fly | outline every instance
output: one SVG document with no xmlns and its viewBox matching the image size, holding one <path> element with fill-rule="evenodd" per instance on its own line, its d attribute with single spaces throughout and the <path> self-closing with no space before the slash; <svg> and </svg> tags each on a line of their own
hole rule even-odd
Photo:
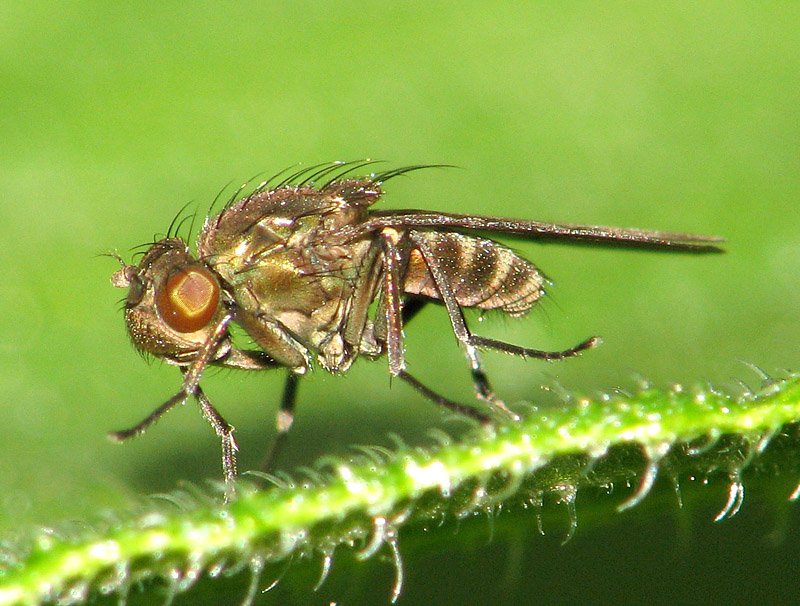
<svg viewBox="0 0 800 606">
<path fill-rule="evenodd" d="M 357 178 L 349 175 L 367 164 L 333 163 L 300 170 L 277 184 L 275 176 L 244 196 L 234 195 L 216 216 L 206 218 L 197 240 L 196 253 L 170 228 L 166 237 L 151 244 L 137 266 L 124 264 L 113 276 L 112 285 L 129 289 L 124 307 L 128 333 L 135 348 L 177 366 L 184 373 L 181 389 L 134 427 L 110 434 L 118 442 L 141 434 L 169 410 L 192 396 L 221 440 L 223 476 L 229 485 L 237 476 L 233 428 L 213 406 L 199 385 L 207 365 L 248 370 L 287 369 L 287 377 L 276 423 L 278 432 L 272 454 L 293 423 L 298 380 L 316 363 L 332 374 L 343 374 L 359 356 L 387 358 L 389 374 L 403 380 L 434 403 L 487 425 L 489 414 L 451 400 L 426 387 L 406 370 L 403 328 L 428 302 L 443 305 L 469 364 L 476 396 L 497 413 L 517 418 L 495 394 L 482 367 L 479 350 L 496 350 L 526 358 L 559 359 L 574 356 L 598 343 L 596 336 L 564 351 L 541 351 L 475 335 L 467 328 L 462 309 L 497 310 L 514 317 L 525 315 L 543 297 L 546 280 L 538 268 L 509 248 L 482 235 L 495 233 L 535 240 L 559 240 L 699 253 L 720 252 L 719 238 L 644 230 L 562 224 L 418 210 L 372 210 L 387 180 L 425 166 L 410 166 Z M 238 323 L 259 349 L 240 349 L 233 343 L 229 324 Z"/>
</svg>

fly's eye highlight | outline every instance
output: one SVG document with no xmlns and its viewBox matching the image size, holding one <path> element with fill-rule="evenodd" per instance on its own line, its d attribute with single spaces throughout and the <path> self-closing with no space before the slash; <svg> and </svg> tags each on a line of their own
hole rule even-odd
<svg viewBox="0 0 800 606">
<path fill-rule="evenodd" d="M 200 267 L 190 267 L 179 270 L 170 276 L 157 296 L 156 306 L 161 317 L 168 326 L 177 332 L 186 333 L 197 331 L 205 327 L 214 315 L 218 307 L 220 294 L 218 281 L 207 269 Z"/>
</svg>

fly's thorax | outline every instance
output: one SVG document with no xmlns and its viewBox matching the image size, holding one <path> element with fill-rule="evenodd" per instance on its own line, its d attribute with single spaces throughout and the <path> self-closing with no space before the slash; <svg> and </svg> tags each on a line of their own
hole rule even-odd
<svg viewBox="0 0 800 606">
<path fill-rule="evenodd" d="M 341 198 L 308 188 L 286 188 L 279 190 L 265 192 L 240 200 L 206 222 L 198 240 L 198 254 L 209 263 L 225 282 L 235 284 L 243 274 L 267 272 L 276 275 L 275 287 L 279 292 L 290 275 L 318 274 L 321 269 L 329 273 L 339 271 L 338 263 L 350 255 L 349 246 L 336 245 L 335 239 L 346 226 L 357 224 L 365 219 L 368 211 L 364 207 L 352 206 Z"/>
<path fill-rule="evenodd" d="M 314 231 L 317 238 L 325 239 L 326 234 L 339 232 L 345 225 L 357 224 L 367 216 L 367 207 L 377 201 L 381 194 L 379 186 L 370 180 L 346 180 L 333 182 L 321 189 L 308 186 L 299 187 L 289 186 L 256 192 L 227 206 L 214 217 L 206 220 L 198 240 L 198 254 L 203 258 L 228 254 L 234 251 L 241 257 L 255 259 L 262 248 L 286 242 L 291 239 Z"/>
<path fill-rule="evenodd" d="M 125 302 L 125 320 L 131 340 L 138 350 L 177 364 L 187 364 L 193 359 L 225 312 L 221 300 L 221 292 L 218 279 L 208 267 L 193 257 L 182 239 L 168 238 L 151 245 L 138 266 L 125 266 L 113 275 L 112 282 L 116 287 L 128 287 L 128 295 Z M 231 345 L 226 338 L 215 357 L 223 356 Z"/>
<path fill-rule="evenodd" d="M 236 306 L 245 313 L 239 314 L 251 336 L 259 329 L 253 322 L 275 323 L 310 350 L 316 351 L 330 341 L 328 333 L 339 330 L 370 241 L 366 238 L 344 244 L 338 241 L 343 228 L 365 221 L 368 213 L 367 207 L 379 193 L 377 186 L 368 181 L 334 182 L 329 188 L 320 190 L 308 187 L 289 187 L 262 192 L 238 201 L 226 208 L 216 217 L 206 222 L 198 242 L 198 253 L 221 278 L 232 296 Z"/>
<path fill-rule="evenodd" d="M 350 306 L 353 290 L 359 279 L 364 256 L 369 246 L 369 242 L 361 242 L 345 248 L 318 248 L 307 244 L 287 245 L 275 248 L 245 269 L 231 272 L 230 268 L 241 264 L 237 260 L 221 263 L 216 258 L 212 265 L 223 277 L 229 286 L 237 308 L 250 312 L 247 330 L 255 338 L 259 330 L 258 324 L 276 324 L 307 348 L 317 352 L 329 343 L 336 343 L 330 336 L 340 331 Z"/>
</svg>

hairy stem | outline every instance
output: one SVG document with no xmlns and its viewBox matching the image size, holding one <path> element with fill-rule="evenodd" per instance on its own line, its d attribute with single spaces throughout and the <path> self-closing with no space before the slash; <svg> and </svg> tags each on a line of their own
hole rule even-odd
<svg viewBox="0 0 800 606">
<path fill-rule="evenodd" d="M 743 501 L 742 470 L 761 459 L 775 437 L 796 447 L 796 424 L 800 419 L 800 377 L 794 375 L 778 380 L 766 380 L 758 392 L 730 396 L 707 388 L 659 390 L 644 385 L 633 395 L 614 394 L 592 399 L 574 396 L 564 409 L 532 410 L 519 422 L 492 428 L 476 428 L 458 442 L 442 436 L 436 448 L 424 449 L 399 445 L 395 451 L 365 447 L 355 461 L 325 460 L 302 481 L 274 478 L 269 489 L 242 482 L 237 500 L 223 505 L 222 494 L 177 493 L 170 498 L 177 506 L 150 501 L 99 525 L 66 532 L 39 529 L 0 552 L 0 605 L 29 605 L 58 600 L 77 603 L 95 594 L 126 593 L 131 584 L 143 579 L 163 579 L 175 593 L 189 588 L 203 573 L 215 578 L 224 572 L 249 568 L 256 579 L 266 563 L 317 554 L 328 560 L 341 545 L 357 549 L 363 559 L 380 551 L 393 557 L 399 574 L 393 597 L 399 596 L 401 572 L 397 535 L 401 526 L 466 516 L 477 510 L 514 501 L 539 504 L 548 492 L 571 504 L 580 486 L 636 482 L 640 488 L 620 508 L 635 506 L 647 493 L 659 474 L 668 474 L 675 480 L 687 473 L 725 473 L 730 480 L 729 500 L 716 519 L 735 515 Z"/>
</svg>

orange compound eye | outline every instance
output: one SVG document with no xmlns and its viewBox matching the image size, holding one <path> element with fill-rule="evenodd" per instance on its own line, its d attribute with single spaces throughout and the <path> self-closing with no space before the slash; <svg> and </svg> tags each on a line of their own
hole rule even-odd
<svg viewBox="0 0 800 606">
<path fill-rule="evenodd" d="M 181 270 L 170 276 L 157 298 L 156 305 L 163 320 L 169 327 L 178 332 L 187 333 L 196 331 L 205 327 L 217 311 L 219 303 L 219 285 L 217 280 L 207 269 L 200 267 L 190 267 Z"/>
</svg>

